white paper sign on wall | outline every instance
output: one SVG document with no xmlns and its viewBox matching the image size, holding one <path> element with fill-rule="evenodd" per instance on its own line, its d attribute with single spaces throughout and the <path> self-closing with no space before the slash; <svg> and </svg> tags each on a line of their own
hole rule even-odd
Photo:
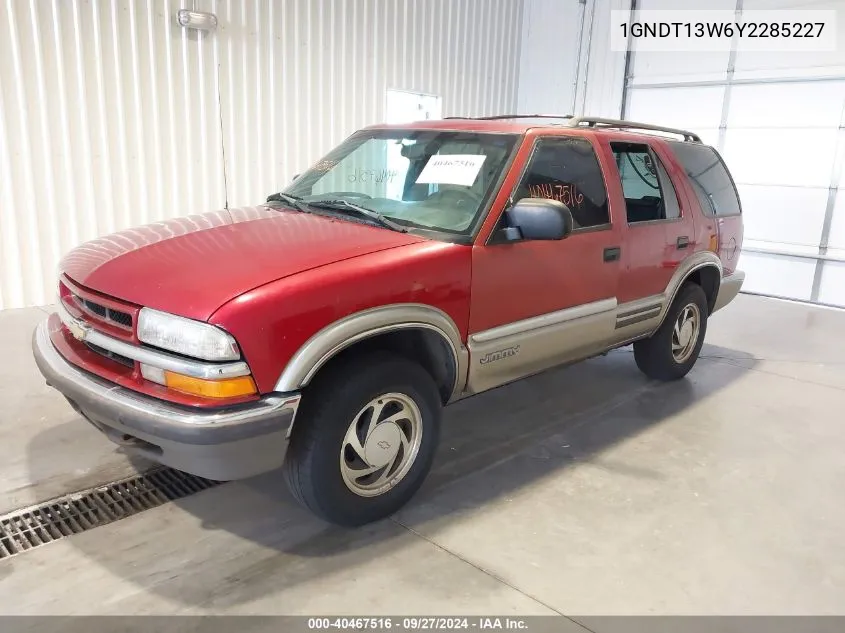
<svg viewBox="0 0 845 633">
<path fill-rule="evenodd" d="M 472 186 L 486 158 L 486 155 L 456 155 L 436 155 L 430 158 L 416 182 L 420 184 L 448 184 L 468 186 Z"/>
</svg>

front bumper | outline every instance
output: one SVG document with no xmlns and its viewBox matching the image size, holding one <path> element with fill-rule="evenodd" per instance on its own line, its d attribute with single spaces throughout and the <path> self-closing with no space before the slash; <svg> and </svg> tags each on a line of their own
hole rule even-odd
<svg viewBox="0 0 845 633">
<path fill-rule="evenodd" d="M 74 366 L 60 355 L 50 339 L 48 322 L 44 321 L 34 331 L 32 344 L 35 361 L 48 384 L 62 393 L 76 411 L 114 442 L 153 460 L 177 469 L 214 480 L 240 479 L 278 468 L 283 462 L 290 431 L 299 404 L 300 394 L 272 394 L 252 403 L 217 409 L 197 409 L 178 405 L 144 395 L 106 381 Z"/>
</svg>

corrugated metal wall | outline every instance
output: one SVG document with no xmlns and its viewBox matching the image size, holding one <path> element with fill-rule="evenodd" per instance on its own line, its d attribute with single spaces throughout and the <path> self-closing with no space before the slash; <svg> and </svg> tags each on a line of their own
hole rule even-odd
<svg viewBox="0 0 845 633">
<path fill-rule="evenodd" d="M 385 89 L 392 88 L 441 95 L 444 116 L 490 114 L 516 109 L 522 0 L 137 0 L 0 0 L 0 309 L 52 302 L 56 265 L 62 254 L 81 242 L 123 228 L 223 207 L 224 201 L 224 149 L 229 206 L 253 204 L 278 189 L 355 129 L 384 119 Z M 175 26 L 174 15 L 180 7 L 215 12 L 220 23 L 216 33 L 204 35 Z"/>
<path fill-rule="evenodd" d="M 520 113 L 580 114 L 619 118 L 626 57 L 624 52 L 610 51 L 610 28 L 611 10 L 630 10 L 631 0 L 524 0 L 520 63 L 518 104 Z"/>
<path fill-rule="evenodd" d="M 566 114 L 574 112 L 575 85 L 578 79 L 580 45 L 579 44 L 587 5 L 577 0 L 525 0 L 522 27 L 522 44 L 520 58 L 518 109 L 519 113 Z"/>
<path fill-rule="evenodd" d="M 610 51 L 611 11 L 618 10 L 630 10 L 632 0 L 590 0 L 592 14 L 591 27 L 583 46 L 590 54 L 585 62 L 586 70 L 583 83 L 579 84 L 578 101 L 580 105 L 579 112 L 587 115 L 614 118 L 620 118 L 626 60 L 626 53 Z"/>
</svg>

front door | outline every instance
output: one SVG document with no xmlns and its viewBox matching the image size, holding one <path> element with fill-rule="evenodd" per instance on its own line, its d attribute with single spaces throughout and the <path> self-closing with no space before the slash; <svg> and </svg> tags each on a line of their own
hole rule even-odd
<svg viewBox="0 0 845 633">
<path fill-rule="evenodd" d="M 575 229 L 567 238 L 557 241 L 499 242 L 495 230 L 488 242 L 473 248 L 472 296 L 469 332 L 470 365 L 468 391 L 476 393 L 536 373 L 554 365 L 583 358 L 602 350 L 615 328 L 617 280 L 620 268 L 620 231 L 610 220 L 605 180 L 592 143 L 581 137 L 554 136 L 538 139 L 512 197 L 515 201 L 527 196 L 560 200 L 571 209 Z"/>
</svg>

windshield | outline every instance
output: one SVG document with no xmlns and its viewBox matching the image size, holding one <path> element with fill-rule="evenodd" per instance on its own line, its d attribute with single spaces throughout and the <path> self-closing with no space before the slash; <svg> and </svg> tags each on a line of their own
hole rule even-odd
<svg viewBox="0 0 845 633">
<path fill-rule="evenodd" d="M 470 234 L 517 141 L 517 135 L 485 134 L 451 131 L 402 129 L 364 131 L 353 135 L 290 185 L 283 193 L 302 199 L 306 203 L 342 199 L 373 211 L 410 229 L 418 228 L 464 235 Z"/>
</svg>

